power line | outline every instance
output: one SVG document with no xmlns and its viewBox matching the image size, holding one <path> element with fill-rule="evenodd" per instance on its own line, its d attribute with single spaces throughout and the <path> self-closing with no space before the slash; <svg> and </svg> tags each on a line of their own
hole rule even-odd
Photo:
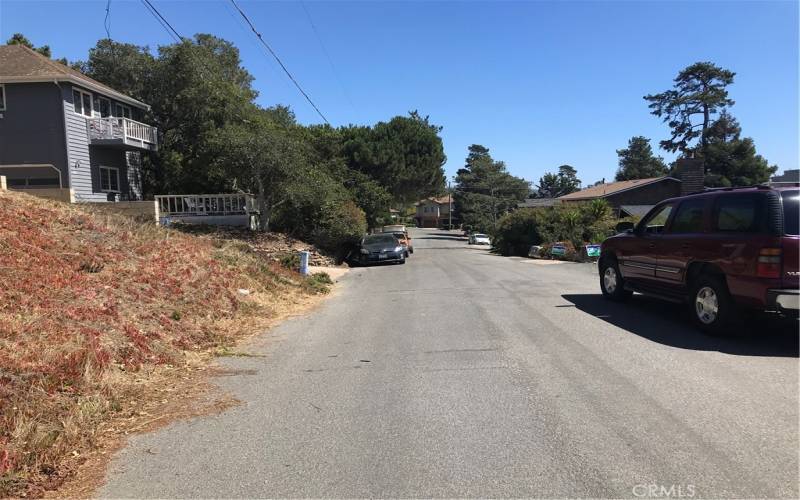
<svg viewBox="0 0 800 500">
<path fill-rule="evenodd" d="M 150 13 L 177 43 L 179 43 L 182 41 L 182 37 L 165 21 L 163 17 L 153 5 L 147 0 L 141 0 L 141 2 Z"/>
<path fill-rule="evenodd" d="M 230 1 L 249 26 L 250 28 L 259 40 L 275 59 L 286 74 L 309 103 L 326 124 L 330 125 L 330 123 L 324 115 L 314 103 L 309 96 L 303 89 L 294 77 L 289 71 L 275 52 L 264 39 L 247 16 L 238 5 L 235 0 L 230 0 Z"/>
<path fill-rule="evenodd" d="M 149 0 L 141 0 L 145 5 L 151 9 L 154 14 L 165 29 L 174 37 L 178 43 L 184 40 L 184 39 L 172 26 L 166 19 L 152 4 Z"/>
<path fill-rule="evenodd" d="M 106 12 L 104 21 L 104 25 L 107 36 L 107 39 L 111 40 L 110 31 L 110 22 L 109 18 L 110 14 L 110 8 L 111 0 L 108 0 L 107 3 L 105 11 Z"/>
<path fill-rule="evenodd" d="M 305 13 L 311 27 L 316 37 L 336 79 L 345 97 L 353 110 L 357 112 L 354 104 L 342 81 L 330 55 L 326 48 L 321 36 L 304 1 L 300 0 L 300 3 Z"/>
</svg>

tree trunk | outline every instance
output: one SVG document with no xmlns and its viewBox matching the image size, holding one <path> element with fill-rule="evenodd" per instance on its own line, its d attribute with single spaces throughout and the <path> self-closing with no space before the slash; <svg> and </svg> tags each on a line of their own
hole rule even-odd
<svg viewBox="0 0 800 500">
<path fill-rule="evenodd" d="M 703 157 L 705 157 L 707 142 L 707 138 L 706 133 L 709 126 L 710 117 L 709 108 L 708 104 L 703 104 L 703 112 L 704 116 L 702 129 L 701 136 L 701 150 Z"/>
</svg>

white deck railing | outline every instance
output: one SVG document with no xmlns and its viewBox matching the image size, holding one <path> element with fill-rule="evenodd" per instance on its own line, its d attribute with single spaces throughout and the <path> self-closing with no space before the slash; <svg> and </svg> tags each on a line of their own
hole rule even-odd
<svg viewBox="0 0 800 500">
<path fill-rule="evenodd" d="M 256 205 L 254 196 L 249 194 L 202 194 L 198 195 L 159 195 L 155 196 L 161 218 L 162 217 L 198 216 L 209 215 L 237 215 L 257 213 Z"/>
<path fill-rule="evenodd" d="M 112 117 L 87 119 L 90 139 L 93 140 L 121 139 L 144 145 L 149 145 L 153 146 L 157 145 L 157 128 L 149 125 L 126 118 Z"/>
</svg>

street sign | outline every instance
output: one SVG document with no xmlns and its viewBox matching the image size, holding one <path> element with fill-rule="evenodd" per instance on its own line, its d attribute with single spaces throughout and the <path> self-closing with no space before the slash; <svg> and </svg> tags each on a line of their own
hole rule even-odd
<svg viewBox="0 0 800 500">
<path fill-rule="evenodd" d="M 601 245 L 593 244 L 585 246 L 587 257 L 594 258 L 599 258 L 601 253 Z"/>
</svg>

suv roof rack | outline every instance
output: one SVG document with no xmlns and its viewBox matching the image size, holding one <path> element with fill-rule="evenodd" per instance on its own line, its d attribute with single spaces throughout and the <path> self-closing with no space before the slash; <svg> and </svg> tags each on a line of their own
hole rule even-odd
<svg viewBox="0 0 800 500">
<path fill-rule="evenodd" d="M 759 189 L 764 190 L 773 189 L 773 186 L 765 184 L 761 184 L 757 185 L 743 186 L 719 187 L 707 187 L 702 190 L 689 193 L 685 196 L 699 194 L 718 191 L 731 191 L 745 189 Z"/>
</svg>

